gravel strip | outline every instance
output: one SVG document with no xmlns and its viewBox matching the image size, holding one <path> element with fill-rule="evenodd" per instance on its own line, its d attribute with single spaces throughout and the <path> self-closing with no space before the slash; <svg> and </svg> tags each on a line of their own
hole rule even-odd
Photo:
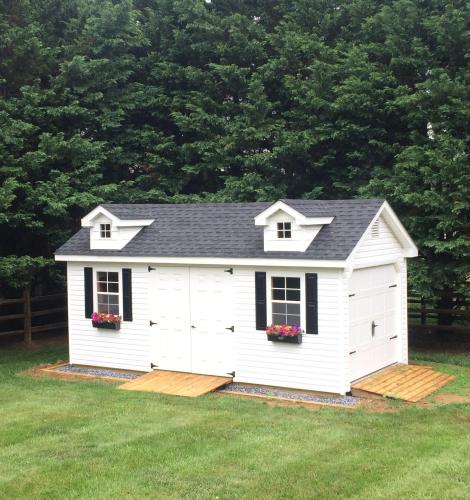
<svg viewBox="0 0 470 500">
<path fill-rule="evenodd" d="M 96 376 L 117 378 L 122 379 L 128 379 L 130 380 L 135 379 L 142 375 L 131 373 L 118 371 L 111 369 L 106 369 L 78 367 L 71 365 L 66 365 L 61 367 L 56 368 L 54 371 L 84 374 Z"/>
<path fill-rule="evenodd" d="M 330 397 L 324 396 L 317 396 L 309 393 L 295 392 L 283 389 L 269 388 L 264 387 L 247 385 L 239 383 L 231 383 L 222 387 L 219 391 L 224 392 L 235 392 L 247 394 L 259 395 L 276 398 L 276 397 L 299 401 L 307 401 L 329 404 L 336 404 L 348 406 L 353 406 L 359 403 L 361 399 L 350 396 L 334 396 Z"/>
</svg>

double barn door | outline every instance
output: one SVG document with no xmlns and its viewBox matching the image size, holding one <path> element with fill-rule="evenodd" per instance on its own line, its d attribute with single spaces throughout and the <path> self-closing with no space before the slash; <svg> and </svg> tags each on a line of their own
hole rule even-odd
<svg viewBox="0 0 470 500">
<path fill-rule="evenodd" d="M 234 370 L 233 295 L 233 276 L 223 268 L 159 267 L 152 271 L 153 293 L 150 300 L 152 351 L 152 362 L 158 369 L 217 375 L 226 375 Z"/>
</svg>

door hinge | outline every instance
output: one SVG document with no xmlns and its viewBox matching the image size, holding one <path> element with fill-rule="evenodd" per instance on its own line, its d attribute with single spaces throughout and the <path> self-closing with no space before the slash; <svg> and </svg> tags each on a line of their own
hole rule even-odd
<svg viewBox="0 0 470 500">
<path fill-rule="evenodd" d="M 227 372 L 227 375 L 229 375 L 233 377 L 234 379 L 235 377 L 235 371 L 231 371 L 233 372 Z"/>
<path fill-rule="evenodd" d="M 354 354 L 357 352 L 355 350 L 348 353 L 351 354 L 349 355 Z"/>
<path fill-rule="evenodd" d="M 391 340 L 399 337 L 397 336 L 399 335 L 395 335 L 389 338 L 389 340 Z"/>
<path fill-rule="evenodd" d="M 353 294 L 349 294 L 348 297 L 352 297 L 355 296 L 355 293 L 351 293 Z"/>
<path fill-rule="evenodd" d="M 150 364 L 151 368 L 151 369 L 158 368 L 158 365 L 157 365 L 153 363 Z"/>
<path fill-rule="evenodd" d="M 233 275 L 233 268 L 229 268 L 229 269 L 224 270 L 224 272 L 228 273 L 232 275 Z"/>
<path fill-rule="evenodd" d="M 229 327 L 224 328 L 227 330 L 231 330 L 230 331 L 234 332 L 234 327 L 233 325 Z"/>
<path fill-rule="evenodd" d="M 152 326 L 157 324 L 158 323 L 151 321 L 153 320 L 149 320 L 149 326 Z"/>
<path fill-rule="evenodd" d="M 392 284 L 394 285 L 390 285 L 389 288 L 393 288 L 397 287 L 397 284 Z"/>
<path fill-rule="evenodd" d="M 157 268 L 151 267 L 149 264 L 148 268 L 148 272 L 155 270 Z"/>
</svg>

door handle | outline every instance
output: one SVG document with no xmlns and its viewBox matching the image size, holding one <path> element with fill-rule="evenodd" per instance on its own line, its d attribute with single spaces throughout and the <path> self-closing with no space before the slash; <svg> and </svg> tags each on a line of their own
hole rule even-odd
<svg viewBox="0 0 470 500">
<path fill-rule="evenodd" d="M 231 330 L 230 331 L 234 332 L 234 327 L 233 325 L 229 327 L 224 328 L 227 330 Z"/>
<path fill-rule="evenodd" d="M 371 333 L 374 338 L 375 335 L 375 331 L 376 327 L 380 326 L 374 322 L 376 321 L 372 321 L 371 326 Z"/>
<path fill-rule="evenodd" d="M 152 321 L 151 319 L 149 322 L 149 326 L 152 326 L 157 324 L 157 323 Z"/>
<path fill-rule="evenodd" d="M 395 335 L 389 338 L 389 340 L 390 340 L 394 339 L 398 337 L 398 335 Z"/>
</svg>

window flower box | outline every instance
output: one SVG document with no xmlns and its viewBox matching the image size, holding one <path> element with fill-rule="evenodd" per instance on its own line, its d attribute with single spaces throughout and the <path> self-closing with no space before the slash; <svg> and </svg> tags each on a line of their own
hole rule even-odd
<svg viewBox="0 0 470 500">
<path fill-rule="evenodd" d="M 266 332 L 268 341 L 275 342 L 302 344 L 302 332 L 301 328 L 296 325 L 270 325 L 266 328 Z"/>
<path fill-rule="evenodd" d="M 92 326 L 99 329 L 120 330 L 121 317 L 117 315 L 111 314 L 100 313 L 94 312 L 92 315 Z"/>
</svg>

